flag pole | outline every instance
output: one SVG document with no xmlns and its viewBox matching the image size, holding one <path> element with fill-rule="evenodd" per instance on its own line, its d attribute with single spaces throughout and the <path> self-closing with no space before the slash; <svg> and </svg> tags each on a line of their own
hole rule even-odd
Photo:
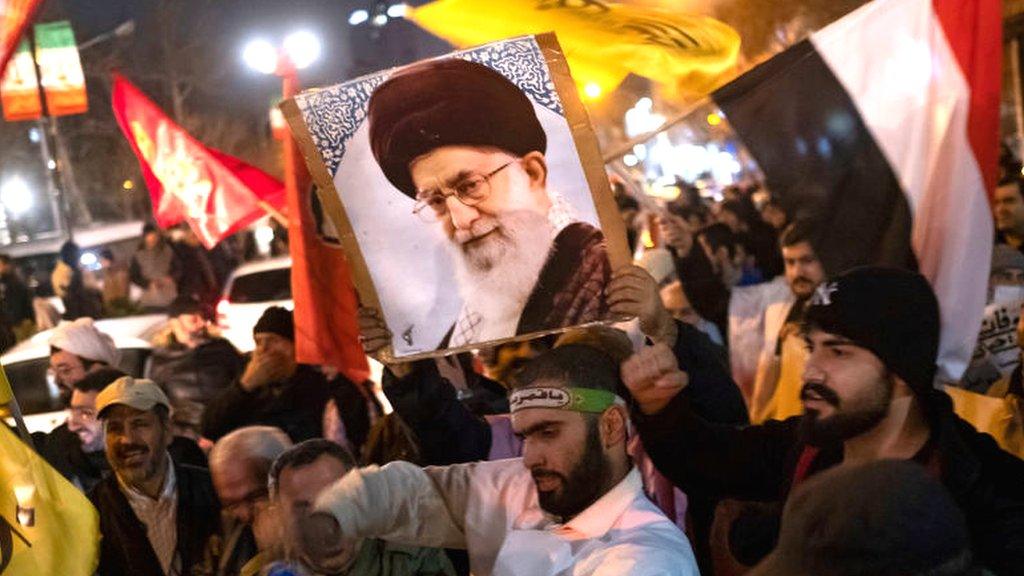
<svg viewBox="0 0 1024 576">
<path fill-rule="evenodd" d="M 606 164 L 615 160 L 631 152 L 636 145 L 643 143 L 661 133 L 681 123 L 695 111 L 706 104 L 711 102 L 710 96 L 704 96 L 692 102 L 685 106 L 681 112 L 654 130 L 635 137 L 611 152 L 604 154 L 603 160 Z"/>
<path fill-rule="evenodd" d="M 273 219 L 286 228 L 288 227 L 289 223 L 288 219 L 279 211 L 267 202 L 263 200 L 258 199 L 257 204 Z"/>
<path fill-rule="evenodd" d="M 6 406 L 15 422 L 19 435 L 28 446 L 35 449 L 33 442 L 25 424 L 22 412 L 13 391 L 4 369 L 0 364 L 0 405 Z"/>
</svg>

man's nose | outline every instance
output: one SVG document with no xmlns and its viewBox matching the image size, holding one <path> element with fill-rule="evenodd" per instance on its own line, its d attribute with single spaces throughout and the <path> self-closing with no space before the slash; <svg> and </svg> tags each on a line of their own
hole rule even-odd
<svg viewBox="0 0 1024 576">
<path fill-rule="evenodd" d="M 815 381 L 821 382 L 824 381 L 825 375 L 824 371 L 818 366 L 814 355 L 812 352 L 809 356 L 804 366 L 802 377 L 804 382 Z"/>
<path fill-rule="evenodd" d="M 480 215 L 478 210 L 474 207 L 467 206 L 464 204 L 453 195 L 446 198 L 447 208 L 454 228 L 458 230 L 467 230 L 471 229 L 473 223 Z"/>
<path fill-rule="evenodd" d="M 546 460 L 543 455 L 543 451 L 530 446 L 526 443 L 524 443 L 522 452 L 523 464 L 529 471 L 536 467 L 544 467 Z"/>
</svg>

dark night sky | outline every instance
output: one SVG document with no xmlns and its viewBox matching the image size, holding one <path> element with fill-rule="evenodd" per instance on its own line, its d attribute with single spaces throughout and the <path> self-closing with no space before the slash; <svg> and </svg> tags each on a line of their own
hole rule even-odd
<svg viewBox="0 0 1024 576">
<path fill-rule="evenodd" d="M 269 137 L 268 109 L 280 96 L 280 79 L 248 70 L 241 58 L 244 43 L 257 35 L 278 43 L 289 32 L 304 28 L 319 35 L 323 49 L 320 60 L 299 74 L 304 88 L 334 84 L 373 71 L 449 52 L 452 47 L 403 20 L 393 20 L 380 29 L 365 23 L 356 27 L 348 25 L 349 14 L 358 8 L 372 11 L 378 2 L 356 0 L 46 0 L 35 22 L 70 20 L 80 45 L 132 18 L 137 24 L 134 35 L 102 42 L 81 52 L 89 97 L 89 112 L 58 120 L 74 168 L 77 185 L 94 218 L 108 220 L 145 216 L 150 208 L 143 189 L 128 199 L 120 186 L 126 178 L 142 184 L 136 162 L 110 111 L 110 71 L 117 69 L 167 111 L 172 110 L 167 66 L 175 66 L 188 89 L 184 104 L 184 125 L 205 144 L 222 149 L 279 176 L 281 171 L 278 144 Z M 46 173 L 38 145 L 28 141 L 33 122 L 0 123 L 0 179 L 15 173 L 25 178 L 33 188 L 44 189 Z M 41 231 L 53 226 L 46 214 L 30 226 Z M 163 38 L 169 38 L 170 58 L 164 48 Z M 80 211 L 71 210 L 78 222 Z"/>
</svg>

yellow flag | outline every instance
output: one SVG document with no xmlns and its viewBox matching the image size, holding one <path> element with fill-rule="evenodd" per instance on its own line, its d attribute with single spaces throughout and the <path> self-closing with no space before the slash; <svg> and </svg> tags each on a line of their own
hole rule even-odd
<svg viewBox="0 0 1024 576">
<path fill-rule="evenodd" d="M 1008 394 L 1003 397 L 994 397 L 975 393 L 953 386 L 945 386 L 945 390 L 953 400 L 955 413 L 976 428 L 979 432 L 990 434 L 1002 449 L 1020 458 L 1024 458 L 1024 400 L 1013 394 Z"/>
<path fill-rule="evenodd" d="M 0 407 L 9 403 L 14 399 L 13 392 L 10 383 L 2 366 L 0 366 Z"/>
<path fill-rule="evenodd" d="M 97 512 L 82 492 L 78 490 L 5 426 L 0 424 L 0 575 L 42 575 L 87 576 L 95 573 L 99 558 L 99 533 Z M 31 523 L 27 522 L 30 509 L 33 517 Z"/>
<path fill-rule="evenodd" d="M 500 2 L 482 2 L 478 0 L 438 0 L 409 11 L 406 16 L 423 28 L 463 48 L 521 35 L 536 34 L 555 31 L 577 84 L 592 97 L 600 91 L 611 91 L 630 72 L 667 85 L 681 83 L 695 93 L 707 92 L 716 87 L 735 64 L 740 42 L 737 32 L 723 23 L 707 17 L 683 15 L 677 11 L 648 6 L 631 6 L 598 0 L 504 0 Z"/>
</svg>

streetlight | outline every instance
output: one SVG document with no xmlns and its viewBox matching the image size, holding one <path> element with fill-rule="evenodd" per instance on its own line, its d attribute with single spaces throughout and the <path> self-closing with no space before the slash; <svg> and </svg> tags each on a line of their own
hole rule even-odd
<svg viewBox="0 0 1024 576">
<path fill-rule="evenodd" d="M 292 33 L 285 37 L 283 44 L 284 52 L 292 63 L 297 69 L 304 69 L 308 67 L 319 58 L 321 51 L 321 44 L 319 39 L 315 35 L 308 31 L 298 31 Z"/>
<path fill-rule="evenodd" d="M 34 204 L 31 191 L 26 182 L 20 176 L 12 176 L 0 186 L 0 201 L 12 217 L 16 218 L 31 210 Z"/>
<path fill-rule="evenodd" d="M 273 74 L 282 79 L 282 99 L 292 98 L 299 92 L 298 71 L 309 67 L 319 58 L 322 49 L 320 41 L 314 33 L 304 30 L 299 30 L 286 35 L 281 45 L 276 47 L 268 40 L 261 38 L 253 39 L 244 47 L 242 57 L 248 67 L 263 74 Z M 283 145 L 286 190 L 289 195 L 298 194 L 300 162 L 296 143 L 290 135 L 285 135 Z"/>
<path fill-rule="evenodd" d="M 106 41 L 113 38 L 122 38 L 134 33 L 136 28 L 135 20 L 131 19 L 122 23 L 112 30 L 108 32 L 101 34 L 82 43 L 77 46 L 79 52 L 87 49 L 95 45 Z"/>
<path fill-rule="evenodd" d="M 255 39 L 248 42 L 243 51 L 243 59 L 247 65 L 252 69 L 263 74 L 273 74 L 277 67 L 278 54 L 274 46 L 268 41 L 264 39 Z"/>
</svg>

